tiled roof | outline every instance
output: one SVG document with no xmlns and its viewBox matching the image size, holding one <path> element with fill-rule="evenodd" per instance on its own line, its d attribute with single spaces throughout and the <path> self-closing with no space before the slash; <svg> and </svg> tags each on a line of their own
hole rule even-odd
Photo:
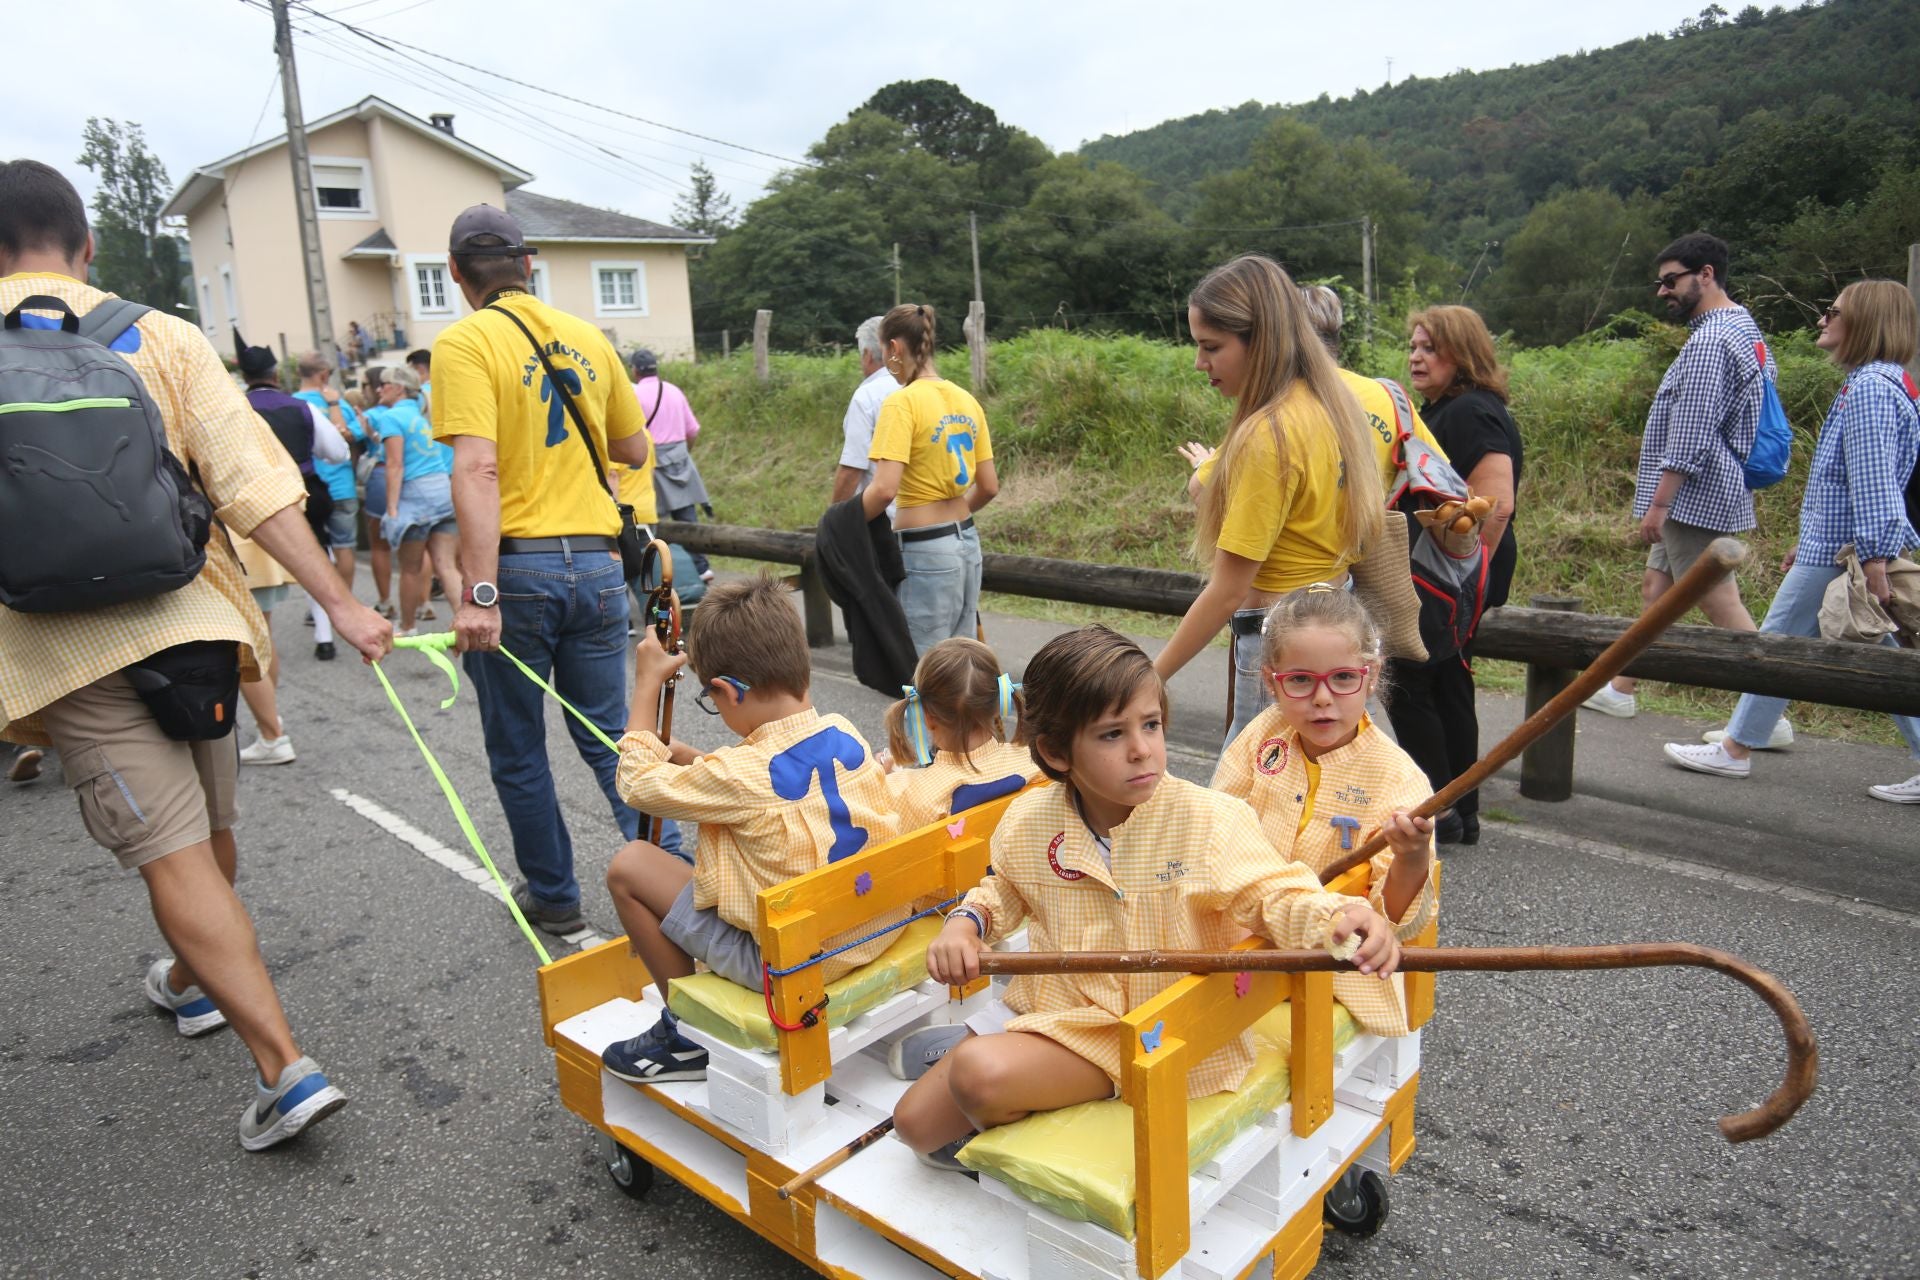
<svg viewBox="0 0 1920 1280">
<path fill-rule="evenodd" d="M 711 239 L 696 232 L 517 188 L 505 194 L 506 210 L 518 221 L 529 242 L 578 240 L 595 241 L 675 241 L 693 244 L 711 243 Z"/>
</svg>

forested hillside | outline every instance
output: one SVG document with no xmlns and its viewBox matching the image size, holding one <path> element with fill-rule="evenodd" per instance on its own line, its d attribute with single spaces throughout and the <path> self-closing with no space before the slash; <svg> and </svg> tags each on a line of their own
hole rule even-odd
<svg viewBox="0 0 1920 1280">
<path fill-rule="evenodd" d="M 946 81 L 894 83 L 854 110 L 739 218 L 703 221 L 720 239 L 693 271 L 697 329 L 745 328 L 757 307 L 773 309 L 775 342 L 790 349 L 848 342 L 853 326 L 901 293 L 958 319 L 973 291 L 968 216 L 977 218 L 990 329 L 997 337 L 1043 326 L 1181 337 L 1185 293 L 1206 268 L 1240 251 L 1272 253 L 1301 279 L 1331 281 L 1358 301 L 1362 216 L 1374 224 L 1379 296 L 1394 315 L 1424 301 L 1465 299 L 1520 344 L 1560 343 L 1650 301 L 1650 256 L 1676 232 L 1704 226 L 1735 245 L 1734 289 L 1774 332 L 1804 327 L 1842 284 L 1865 275 L 1902 276 L 1907 243 L 1920 241 L 1920 9 L 1912 0 L 1835 0 L 1790 11 L 1711 7 L 1673 32 L 1529 66 L 1408 81 L 1350 98 L 1209 112 L 1058 154 Z"/>
</svg>

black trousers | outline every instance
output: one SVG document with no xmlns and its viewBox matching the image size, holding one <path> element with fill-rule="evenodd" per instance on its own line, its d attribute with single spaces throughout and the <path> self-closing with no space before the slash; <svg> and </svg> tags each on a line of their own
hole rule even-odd
<svg viewBox="0 0 1920 1280">
<path fill-rule="evenodd" d="M 1424 665 L 1395 661 L 1388 663 L 1389 690 L 1387 704 L 1388 716 L 1398 743 L 1425 773 L 1436 792 L 1469 768 L 1478 758 L 1478 729 L 1473 676 L 1462 654 Z M 1454 808 L 1461 817 L 1479 814 L 1478 789 L 1463 796 Z"/>
</svg>

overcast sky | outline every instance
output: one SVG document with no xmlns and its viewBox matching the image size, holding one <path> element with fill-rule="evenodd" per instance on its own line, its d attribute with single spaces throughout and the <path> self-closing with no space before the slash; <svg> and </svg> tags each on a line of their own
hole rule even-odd
<svg viewBox="0 0 1920 1280">
<path fill-rule="evenodd" d="M 945 78 L 1058 151 L 1174 117 L 1248 101 L 1295 102 L 1377 88 L 1393 80 L 1526 63 L 1672 29 L 1706 0 L 1613 0 L 1606 4 L 1545 4 L 1532 0 L 1320 2 L 1219 0 L 1193 5 L 975 0 L 971 5 L 797 3 L 762 0 L 671 4 L 578 0 L 562 7 L 506 0 L 311 0 L 339 20 L 605 107 L 783 156 L 796 156 L 880 86 L 900 79 Z M 76 164 L 85 118 L 97 114 L 140 123 L 176 185 L 195 167 L 284 132 L 268 14 L 239 0 L 65 0 L 58 4 L 10 2 L 3 17 L 9 45 L 24 68 L 41 49 L 63 72 L 45 86 L 18 85 L 0 121 L 0 158 L 31 156 L 60 166 L 90 196 L 89 172 Z M 295 24 L 327 33 L 295 40 L 305 114 L 319 118 L 374 93 L 417 115 L 452 110 L 459 135 L 537 175 L 530 188 L 667 222 L 691 161 L 703 158 L 744 208 L 780 162 L 568 103 L 409 51 L 410 65 L 307 13 Z"/>
</svg>

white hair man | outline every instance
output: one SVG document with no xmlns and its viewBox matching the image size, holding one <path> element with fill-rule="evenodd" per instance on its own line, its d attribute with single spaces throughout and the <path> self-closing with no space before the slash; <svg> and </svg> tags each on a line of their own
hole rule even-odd
<svg viewBox="0 0 1920 1280">
<path fill-rule="evenodd" d="M 882 402 L 900 386 L 886 368 L 879 333 L 883 316 L 873 316 L 861 323 L 855 334 L 864 379 L 852 396 L 843 422 L 844 444 L 836 471 L 831 501 L 836 504 L 859 493 L 871 478 L 872 470 L 869 453 L 873 433 Z"/>
</svg>

